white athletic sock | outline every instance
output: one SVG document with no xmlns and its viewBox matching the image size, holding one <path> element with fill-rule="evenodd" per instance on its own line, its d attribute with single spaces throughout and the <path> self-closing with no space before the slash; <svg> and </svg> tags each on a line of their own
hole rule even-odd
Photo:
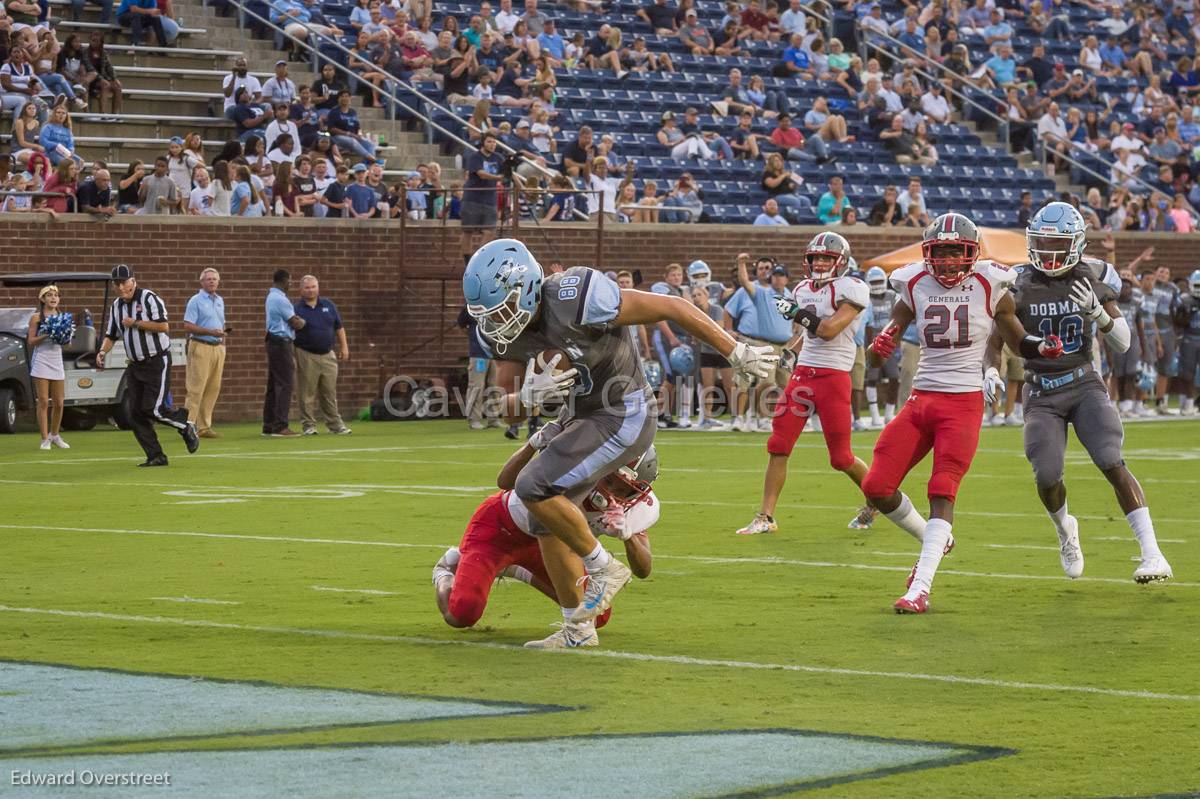
<svg viewBox="0 0 1200 799">
<path fill-rule="evenodd" d="M 1193 406 L 1194 402 L 1192 398 L 1185 394 L 1180 394 L 1178 395 L 1181 412 L 1189 411 Z"/>
<path fill-rule="evenodd" d="M 865 397 L 868 403 L 875 404 L 878 402 L 878 390 L 876 386 L 865 386 Z"/>
<path fill-rule="evenodd" d="M 930 591 L 934 576 L 942 558 L 944 549 L 951 535 L 951 524 L 943 519 L 929 519 L 926 526 L 920 555 L 911 589 L 916 590 Z"/>
<path fill-rule="evenodd" d="M 1124 400 L 1120 400 L 1119 405 L 1118 403 L 1119 410 L 1128 412 L 1133 410 L 1134 405 L 1134 401 L 1130 399 L 1126 399 Z"/>
<path fill-rule="evenodd" d="M 1013 413 L 1011 415 L 1017 418 L 1021 418 L 1023 415 L 1023 404 L 1019 401 L 1014 403 Z"/>
<path fill-rule="evenodd" d="M 1053 522 L 1056 528 L 1060 542 L 1065 541 L 1067 534 L 1065 527 L 1066 520 L 1068 516 L 1068 507 L 1065 500 L 1062 507 L 1056 511 L 1047 511 Z"/>
<path fill-rule="evenodd" d="M 573 616 L 575 608 L 560 607 L 564 621 L 565 622 L 570 622 Z"/>
<path fill-rule="evenodd" d="M 588 555 L 583 558 L 585 569 L 589 574 L 594 574 L 604 569 L 613 560 L 611 555 L 598 541 L 596 546 Z"/>
<path fill-rule="evenodd" d="M 926 520 L 917 512 L 912 502 L 905 494 L 901 493 L 901 503 L 894 511 L 884 514 L 888 519 L 903 530 L 911 535 L 919 541 L 923 541 L 927 524 Z"/>
<path fill-rule="evenodd" d="M 530 584 L 533 576 L 531 571 L 523 567 L 513 564 L 503 571 L 504 576 L 514 579 L 526 584 Z"/>
<path fill-rule="evenodd" d="M 890 420 L 895 416 L 896 410 L 896 403 L 885 403 L 885 418 Z"/>
<path fill-rule="evenodd" d="M 882 418 L 879 412 L 878 402 L 871 402 L 869 405 L 869 411 L 873 422 L 881 421 Z"/>
<path fill-rule="evenodd" d="M 447 550 L 442 559 L 450 569 L 456 568 L 461 558 L 461 553 L 458 547 L 452 547 Z"/>
<path fill-rule="evenodd" d="M 1147 507 L 1141 507 L 1125 515 L 1127 520 L 1140 546 L 1143 558 L 1161 554 L 1157 542 L 1152 520 Z"/>
</svg>

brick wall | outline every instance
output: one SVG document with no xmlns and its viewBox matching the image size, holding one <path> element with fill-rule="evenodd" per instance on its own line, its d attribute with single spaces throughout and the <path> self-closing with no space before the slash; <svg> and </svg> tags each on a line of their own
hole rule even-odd
<svg viewBox="0 0 1200 799">
<path fill-rule="evenodd" d="M 217 415 L 222 420 L 258 418 L 264 386 L 263 303 L 273 270 L 287 267 L 296 278 L 311 271 L 321 279 L 322 293 L 336 302 L 346 322 L 352 357 L 338 382 L 342 410 L 348 417 L 375 397 L 389 374 L 447 378 L 461 370 L 466 350 L 462 334 L 453 328 L 461 300 L 458 230 L 431 223 L 411 224 L 324 220 L 219 220 L 180 218 L 151 222 L 131 216 L 100 224 L 85 218 L 63 217 L 53 223 L 4 217 L 0 221 L 4 257 L 0 272 L 105 270 L 122 261 L 136 269 L 140 283 L 162 295 L 174 320 L 180 320 L 201 268 L 212 266 L 220 270 L 229 323 L 234 327 Z M 646 280 L 660 279 L 665 263 L 706 259 L 717 278 L 724 278 L 737 253 L 748 250 L 794 264 L 815 229 L 768 229 L 739 226 L 637 226 L 608 226 L 603 237 L 603 267 L 641 269 Z M 597 231 L 581 224 L 522 230 L 521 236 L 543 263 L 558 259 L 569 265 L 597 263 Z M 1154 263 L 1167 265 L 1177 274 L 1187 274 L 1200 263 L 1195 236 L 1144 234 L 1117 237 L 1117 261 L 1126 263 L 1148 246 L 1154 246 Z M 910 230 L 882 231 L 862 227 L 848 236 L 856 252 L 872 256 L 912 242 L 918 234 Z M 102 287 L 65 288 L 67 309 L 89 307 L 100 324 Z M 0 306 L 34 305 L 35 290 L 0 288 Z M 183 370 L 175 370 L 176 401 L 183 399 Z"/>
</svg>

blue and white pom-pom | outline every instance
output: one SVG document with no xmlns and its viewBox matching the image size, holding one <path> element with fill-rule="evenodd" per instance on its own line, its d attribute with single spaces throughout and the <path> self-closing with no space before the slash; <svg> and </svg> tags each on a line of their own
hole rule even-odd
<svg viewBox="0 0 1200 799">
<path fill-rule="evenodd" d="M 41 331 L 47 334 L 51 340 L 60 345 L 68 345 L 72 339 L 76 328 L 71 313 L 62 313 L 45 318 L 41 325 Z"/>
</svg>

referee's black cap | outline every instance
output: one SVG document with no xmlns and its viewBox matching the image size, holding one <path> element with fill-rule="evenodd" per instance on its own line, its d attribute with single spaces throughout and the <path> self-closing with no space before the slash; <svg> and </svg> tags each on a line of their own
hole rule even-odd
<svg viewBox="0 0 1200 799">
<path fill-rule="evenodd" d="M 118 264 L 111 269 L 111 279 L 114 281 L 125 281 L 135 276 L 132 268 L 125 264 Z"/>
</svg>

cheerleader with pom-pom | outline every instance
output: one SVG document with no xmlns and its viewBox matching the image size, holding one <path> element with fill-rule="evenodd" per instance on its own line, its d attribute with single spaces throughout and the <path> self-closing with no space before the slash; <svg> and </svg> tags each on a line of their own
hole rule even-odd
<svg viewBox="0 0 1200 799">
<path fill-rule="evenodd" d="M 60 295 L 56 286 L 50 285 L 39 291 L 39 310 L 30 320 L 27 340 L 32 354 L 30 359 L 31 375 L 37 399 L 36 411 L 42 439 L 40 449 L 49 451 L 53 445 L 63 449 L 70 449 L 59 433 L 63 416 L 65 383 L 62 346 L 70 342 L 74 332 L 74 325 L 70 314 L 59 311 Z"/>
</svg>

